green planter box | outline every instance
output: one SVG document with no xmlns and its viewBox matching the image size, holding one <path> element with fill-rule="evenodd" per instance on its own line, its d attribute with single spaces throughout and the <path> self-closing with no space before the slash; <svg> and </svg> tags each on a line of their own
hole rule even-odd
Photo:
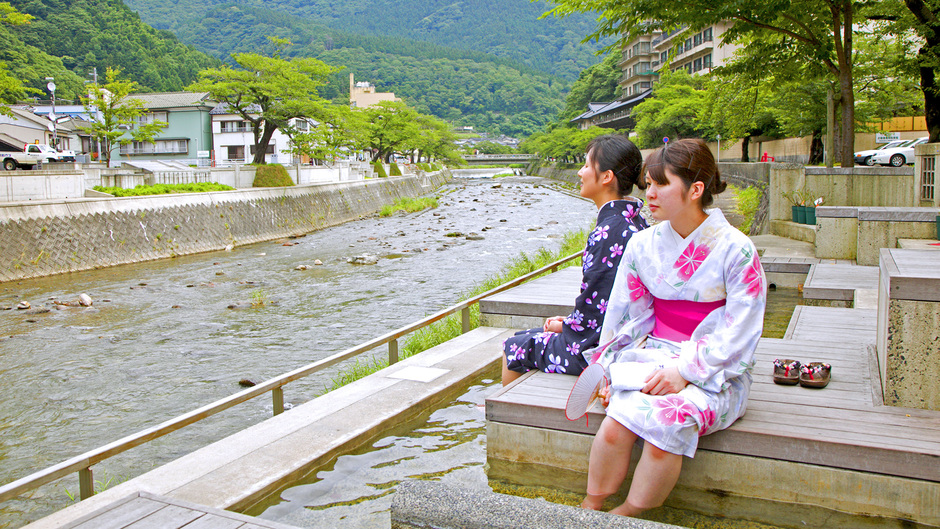
<svg viewBox="0 0 940 529">
<path fill-rule="evenodd" d="M 816 221 L 815 206 L 805 206 L 805 224 L 812 225 L 816 226 Z"/>
<path fill-rule="evenodd" d="M 798 222 L 798 208 L 800 208 L 800 206 L 793 205 L 792 207 L 791 205 L 791 210 L 792 222 Z"/>
<path fill-rule="evenodd" d="M 802 206 L 796 206 L 796 210 L 797 218 L 796 222 L 800 224 L 806 224 L 806 207 Z"/>
</svg>

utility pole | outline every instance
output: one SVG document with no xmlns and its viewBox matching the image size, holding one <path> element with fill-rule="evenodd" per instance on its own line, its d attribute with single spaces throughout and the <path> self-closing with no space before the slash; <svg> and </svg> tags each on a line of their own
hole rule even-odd
<svg viewBox="0 0 940 529">
<path fill-rule="evenodd" d="M 56 123 L 58 118 L 55 114 L 55 93 L 56 87 L 53 77 L 46 77 L 45 80 L 49 81 L 47 84 L 47 89 L 51 92 L 52 100 L 52 110 L 49 117 L 52 122 L 53 142 L 53 148 L 58 150 L 57 129 Z"/>
</svg>

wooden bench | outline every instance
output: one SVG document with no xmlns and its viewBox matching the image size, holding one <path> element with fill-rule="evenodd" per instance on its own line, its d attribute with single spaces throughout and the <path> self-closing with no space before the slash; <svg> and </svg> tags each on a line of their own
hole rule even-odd
<svg viewBox="0 0 940 529">
<path fill-rule="evenodd" d="M 876 328 L 874 310 L 803 306 L 795 312 L 784 339 L 762 339 L 756 352 L 754 378 L 746 415 L 728 429 L 702 438 L 695 459 L 686 459 L 680 481 L 667 503 L 714 515 L 751 517 L 769 523 L 799 525 L 816 515 L 822 524 L 857 526 L 859 514 L 940 526 L 940 412 L 882 406 L 879 373 L 873 350 Z M 583 492 L 590 443 L 605 414 L 599 403 L 580 421 L 568 421 L 563 410 L 575 377 L 532 372 L 486 399 L 488 464 L 491 479 L 531 482 Z M 794 358 L 803 361 L 826 361 L 833 365 L 832 383 L 822 390 L 773 384 L 772 363 L 775 358 Z M 554 281 L 571 281 L 557 274 L 530 283 L 525 295 L 514 299 L 510 290 L 501 299 L 502 307 L 539 303 L 558 312 L 560 300 L 550 301 Z M 532 315 L 538 311 L 531 305 L 525 310 Z"/>
</svg>

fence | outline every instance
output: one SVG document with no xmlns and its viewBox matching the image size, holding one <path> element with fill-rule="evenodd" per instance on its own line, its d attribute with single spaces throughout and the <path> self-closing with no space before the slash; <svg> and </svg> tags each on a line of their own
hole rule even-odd
<svg viewBox="0 0 940 529">
<path fill-rule="evenodd" d="M 87 499 L 94 494 L 92 466 L 109 458 L 163 436 L 271 391 L 273 404 L 273 414 L 278 415 L 284 411 L 283 386 L 382 345 L 388 344 L 388 362 L 394 365 L 399 359 L 398 340 L 404 336 L 460 311 L 461 317 L 461 333 L 470 331 L 470 308 L 480 300 L 518 285 L 547 272 L 555 272 L 560 266 L 581 256 L 580 252 L 568 256 L 530 273 L 394 331 L 318 361 L 289 372 L 160 424 L 125 437 L 0 487 L 0 503 L 75 472 L 79 473 L 80 499 Z"/>
</svg>

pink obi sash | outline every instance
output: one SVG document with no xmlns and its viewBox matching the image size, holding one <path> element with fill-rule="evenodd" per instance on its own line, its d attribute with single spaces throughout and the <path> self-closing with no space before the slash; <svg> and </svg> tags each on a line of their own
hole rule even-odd
<svg viewBox="0 0 940 529">
<path fill-rule="evenodd" d="M 669 300 L 653 297 L 653 307 L 655 318 L 655 325 L 651 336 L 679 342 L 688 340 L 697 326 L 704 320 L 706 316 L 714 310 L 725 305 L 726 299 L 713 302 L 699 302 L 684 300 Z"/>
</svg>

